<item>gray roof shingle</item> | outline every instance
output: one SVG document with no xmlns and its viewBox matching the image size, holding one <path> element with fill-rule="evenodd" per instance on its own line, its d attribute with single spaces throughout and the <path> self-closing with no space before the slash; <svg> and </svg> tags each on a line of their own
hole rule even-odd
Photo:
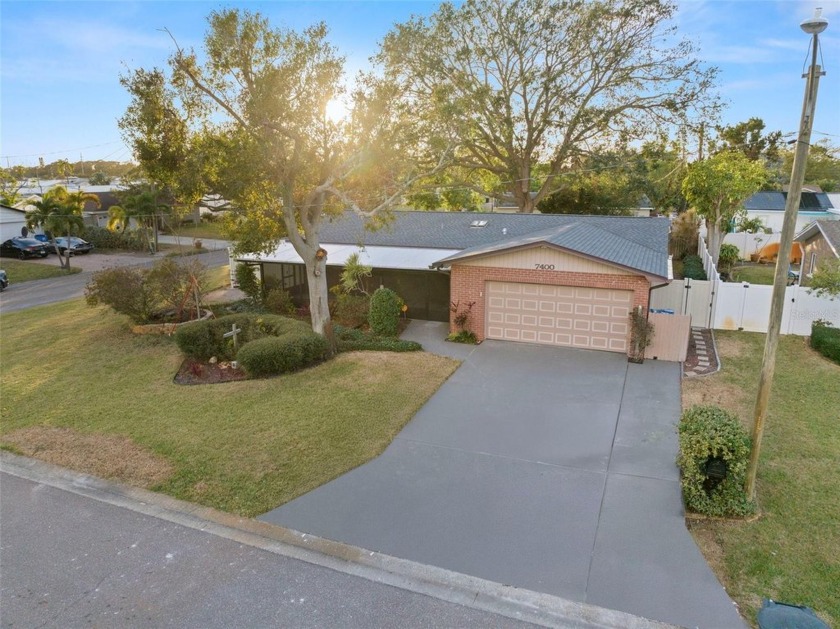
<svg viewBox="0 0 840 629">
<path fill-rule="evenodd" d="M 667 218 L 495 213 L 406 211 L 393 213 L 386 225 L 372 231 L 370 224 L 350 211 L 323 224 L 320 235 L 321 243 L 432 248 L 466 250 L 458 255 L 476 255 L 483 247 L 499 250 L 542 241 L 589 256 L 662 277 L 668 277 L 668 243 L 670 223 Z M 485 221 L 485 226 L 477 227 L 472 225 Z"/>
</svg>

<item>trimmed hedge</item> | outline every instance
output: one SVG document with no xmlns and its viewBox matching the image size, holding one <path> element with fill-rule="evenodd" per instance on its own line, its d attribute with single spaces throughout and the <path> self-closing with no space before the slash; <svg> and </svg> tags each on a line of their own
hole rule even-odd
<svg viewBox="0 0 840 629">
<path fill-rule="evenodd" d="M 251 341 L 240 348 L 237 357 L 239 364 L 250 377 L 263 377 L 296 371 L 321 360 L 325 357 L 328 347 L 324 337 L 309 330 L 304 332 L 298 331 L 291 331 L 280 336 L 270 336 Z"/>
<path fill-rule="evenodd" d="M 104 228 L 93 226 L 86 226 L 81 236 L 82 238 L 93 244 L 96 249 L 129 250 L 132 251 L 145 251 L 148 247 L 145 241 L 138 231 L 134 230 L 128 230 L 125 232 L 113 232 Z"/>
<path fill-rule="evenodd" d="M 301 321 L 277 315 L 262 314 L 238 313 L 210 320 L 193 322 L 179 327 L 175 334 L 175 341 L 182 353 L 196 360 L 205 361 L 214 356 L 221 360 L 239 359 L 234 350 L 232 339 L 225 339 L 224 334 L 230 332 L 234 322 L 241 331 L 238 335 L 237 340 L 241 352 L 245 345 L 252 341 L 266 337 L 277 337 L 291 334 L 301 336 L 313 333 L 309 325 Z"/>
<path fill-rule="evenodd" d="M 833 327 L 831 323 L 822 320 L 818 320 L 813 322 L 811 330 L 810 344 L 813 349 L 834 362 L 840 364 L 840 329 Z"/>
<path fill-rule="evenodd" d="M 755 504 L 749 500 L 744 491 L 744 485 L 751 444 L 751 440 L 737 417 L 720 408 L 712 406 L 694 406 L 683 412 L 679 426 L 679 451 L 677 463 L 681 471 L 681 485 L 686 506 L 690 511 L 713 516 L 744 516 L 755 512 Z M 725 464 L 726 477 L 717 483 L 712 482 L 706 474 L 709 464 L 721 464 Z"/>
<path fill-rule="evenodd" d="M 420 351 L 423 347 L 418 343 L 413 341 L 401 340 L 395 337 L 382 337 L 356 329 L 348 328 L 335 324 L 334 331 L 339 352 L 354 351 L 386 351 L 399 352 Z"/>
<path fill-rule="evenodd" d="M 371 299 L 368 320 L 371 329 L 377 336 L 396 336 L 398 331 L 399 319 L 404 301 L 392 290 L 387 288 L 379 288 L 374 293 Z"/>
<path fill-rule="evenodd" d="M 708 279 L 700 257 L 696 255 L 685 256 L 683 260 L 683 277 L 698 280 L 706 280 Z"/>
</svg>

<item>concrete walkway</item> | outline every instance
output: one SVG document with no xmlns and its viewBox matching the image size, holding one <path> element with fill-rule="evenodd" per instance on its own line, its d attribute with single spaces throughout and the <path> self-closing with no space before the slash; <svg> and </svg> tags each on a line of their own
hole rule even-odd
<svg viewBox="0 0 840 629">
<path fill-rule="evenodd" d="M 404 336 L 421 342 L 427 350 L 461 358 L 465 362 L 428 402 L 379 458 L 263 516 L 264 520 L 304 532 L 498 582 L 689 627 L 744 627 L 735 607 L 706 564 L 685 527 L 677 472 L 675 423 L 680 413 L 679 364 L 649 361 L 643 365 L 630 365 L 622 355 L 512 343 L 486 342 L 477 347 L 444 343 L 445 325 L 413 322 Z"/>
</svg>

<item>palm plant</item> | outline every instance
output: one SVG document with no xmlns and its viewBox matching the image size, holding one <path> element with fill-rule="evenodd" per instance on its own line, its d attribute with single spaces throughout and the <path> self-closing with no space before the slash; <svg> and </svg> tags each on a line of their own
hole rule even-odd
<svg viewBox="0 0 840 629">
<path fill-rule="evenodd" d="M 86 201 L 92 201 L 99 207 L 99 199 L 97 195 L 80 191 L 70 193 L 63 187 L 57 186 L 46 193 L 42 199 L 32 205 L 36 208 L 27 214 L 27 226 L 31 229 L 39 227 L 48 235 L 57 254 L 61 268 L 69 270 L 71 252 L 69 238 L 82 232 L 84 228 L 84 223 L 82 212 Z M 55 239 L 56 234 L 64 235 L 68 240 L 68 245 L 65 249 L 66 259 L 61 253 Z"/>
<path fill-rule="evenodd" d="M 155 253 L 157 249 L 157 221 L 161 215 L 169 213 L 172 209 L 168 205 L 158 202 L 157 197 L 153 191 L 142 191 L 127 197 L 121 205 L 116 205 L 109 208 L 109 219 L 107 228 L 112 231 L 124 232 L 131 224 L 132 219 L 142 232 L 151 253 Z"/>
</svg>

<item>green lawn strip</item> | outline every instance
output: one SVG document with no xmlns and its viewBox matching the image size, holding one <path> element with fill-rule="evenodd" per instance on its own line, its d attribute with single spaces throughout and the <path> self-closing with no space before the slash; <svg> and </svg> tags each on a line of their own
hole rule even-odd
<svg viewBox="0 0 840 629">
<path fill-rule="evenodd" d="M 840 495 L 840 368 L 810 349 L 805 338 L 790 335 L 781 337 L 759 468 L 758 496 L 762 517 L 754 522 L 736 523 L 707 522 L 697 526 L 711 532 L 723 551 L 723 580 L 747 619 L 754 623 L 762 598 L 807 605 L 815 609 L 833 627 L 840 623 Z M 726 394 L 730 409 L 738 413 L 747 427 L 751 426 L 765 336 L 760 334 L 716 331 L 723 352 L 723 368 L 720 374 L 686 384 L 691 387 L 702 387 L 713 401 L 717 392 Z M 739 348 L 727 356 L 727 347 Z"/>
<path fill-rule="evenodd" d="M 758 266 L 738 266 L 733 268 L 731 274 L 732 281 L 741 282 L 747 282 L 751 284 L 768 285 L 772 285 L 774 281 L 775 265 L 762 265 Z"/>
<path fill-rule="evenodd" d="M 156 490 L 184 499 L 246 516 L 261 514 L 363 463 L 382 452 L 396 434 L 457 366 L 457 362 L 422 352 L 400 354 L 369 352 L 351 353 L 302 372 L 272 379 L 197 386 L 179 386 L 172 379 L 182 359 L 170 338 L 130 335 L 127 320 L 102 309 L 90 309 L 80 300 L 2 315 L 2 434 L 24 427 L 42 425 L 69 427 L 81 432 L 124 435 L 170 460 L 176 468 L 174 475 Z"/>
<path fill-rule="evenodd" d="M 71 267 L 69 271 L 61 268 L 56 257 L 52 256 L 55 261 L 55 265 L 37 263 L 32 261 L 27 261 L 8 259 L 0 259 L 0 269 L 6 270 L 11 285 L 17 284 L 29 281 L 45 279 L 64 276 L 81 272 L 81 268 L 73 267 L 71 261 Z"/>
</svg>

